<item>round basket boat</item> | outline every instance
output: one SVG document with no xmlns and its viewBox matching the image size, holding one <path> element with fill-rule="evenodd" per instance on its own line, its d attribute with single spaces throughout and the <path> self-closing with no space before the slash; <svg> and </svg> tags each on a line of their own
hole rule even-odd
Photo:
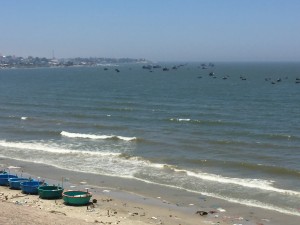
<svg viewBox="0 0 300 225">
<path fill-rule="evenodd" d="M 8 186 L 9 184 L 8 179 L 11 178 L 18 178 L 18 176 L 9 174 L 0 174 L 0 185 L 3 186 Z"/>
<path fill-rule="evenodd" d="M 9 178 L 8 180 L 10 188 L 13 189 L 21 190 L 19 189 L 21 189 L 21 182 L 25 182 L 30 180 L 27 178 Z"/>
<path fill-rule="evenodd" d="M 43 182 L 35 181 L 28 181 L 24 182 L 20 182 L 22 183 L 20 184 L 22 192 L 26 194 L 38 194 L 38 187 L 42 185 L 48 185 Z"/>
<path fill-rule="evenodd" d="M 67 191 L 62 194 L 64 202 L 69 205 L 76 205 L 74 206 L 86 205 L 88 204 L 92 195 L 90 192 L 80 191 Z"/>
<path fill-rule="evenodd" d="M 39 186 L 38 189 L 38 193 L 40 198 L 45 199 L 58 199 L 62 197 L 63 188 L 61 187 L 56 186 L 52 185 L 54 186 Z"/>
</svg>

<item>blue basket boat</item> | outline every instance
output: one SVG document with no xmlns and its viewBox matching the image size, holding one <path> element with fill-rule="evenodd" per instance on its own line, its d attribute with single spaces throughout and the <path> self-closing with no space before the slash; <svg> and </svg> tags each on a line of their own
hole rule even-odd
<svg viewBox="0 0 300 225">
<path fill-rule="evenodd" d="M 62 194 L 63 195 L 63 199 L 66 204 L 71 205 L 78 206 L 83 205 L 87 205 L 89 202 L 92 195 L 90 192 L 78 191 L 67 191 Z"/>
<path fill-rule="evenodd" d="M 11 178 L 18 178 L 18 176 L 10 174 L 0 174 L 0 185 L 3 186 L 8 186 L 9 184 L 8 179 Z"/>
<path fill-rule="evenodd" d="M 38 193 L 40 198 L 45 199 L 58 199 L 62 197 L 63 188 L 61 187 L 56 186 L 52 185 L 54 186 L 42 186 L 38 187 Z"/>
<path fill-rule="evenodd" d="M 21 190 L 19 189 L 21 189 L 21 182 L 25 182 L 30 180 L 27 178 L 9 178 L 8 180 L 10 188 L 13 189 Z"/>
<path fill-rule="evenodd" d="M 24 181 L 26 182 L 21 182 L 21 184 L 20 184 L 22 192 L 26 194 L 38 194 L 38 187 L 43 185 L 47 185 L 46 183 L 38 181 Z"/>
</svg>

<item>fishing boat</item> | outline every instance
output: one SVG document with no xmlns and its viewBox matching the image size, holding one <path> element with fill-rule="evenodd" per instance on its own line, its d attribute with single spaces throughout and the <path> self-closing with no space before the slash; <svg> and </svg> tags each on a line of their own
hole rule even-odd
<svg viewBox="0 0 300 225">
<path fill-rule="evenodd" d="M 9 178 L 8 180 L 9 186 L 11 189 L 15 189 L 20 190 L 21 188 L 21 182 L 25 182 L 30 180 L 27 178 L 17 177 L 19 178 Z"/>
<path fill-rule="evenodd" d="M 58 199 L 62 197 L 63 188 L 58 186 L 53 185 L 49 186 L 51 185 L 47 186 L 39 186 L 38 189 L 38 193 L 40 198 L 45 199 Z"/>
<path fill-rule="evenodd" d="M 77 205 L 75 206 L 83 205 L 87 205 L 89 202 L 92 195 L 90 192 L 86 191 L 65 191 L 67 192 L 63 192 L 62 197 L 63 195 L 63 199 L 65 203 L 65 204 L 72 205 Z"/>
<path fill-rule="evenodd" d="M 47 184 L 41 181 L 28 181 L 24 182 L 20 182 L 22 183 L 20 184 L 22 192 L 26 194 L 38 194 L 38 187 L 43 185 L 47 185 Z"/>
<path fill-rule="evenodd" d="M 9 184 L 8 179 L 11 178 L 17 178 L 18 176 L 10 174 L 0 174 L 0 185 L 3 186 L 8 186 Z"/>
</svg>

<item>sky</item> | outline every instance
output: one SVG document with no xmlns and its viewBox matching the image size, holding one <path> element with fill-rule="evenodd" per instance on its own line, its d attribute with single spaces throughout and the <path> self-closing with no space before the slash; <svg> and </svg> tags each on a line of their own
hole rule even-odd
<svg viewBox="0 0 300 225">
<path fill-rule="evenodd" d="M 31 0 L 12 0 L 6 1 L 2 0 L 0 6 L 0 54 L 7 55 L 44 57 L 51 58 L 54 51 L 55 58 L 82 57 L 144 58 L 154 61 L 272 61 L 300 61 L 300 0 L 53 0 L 49 1 Z"/>
</svg>

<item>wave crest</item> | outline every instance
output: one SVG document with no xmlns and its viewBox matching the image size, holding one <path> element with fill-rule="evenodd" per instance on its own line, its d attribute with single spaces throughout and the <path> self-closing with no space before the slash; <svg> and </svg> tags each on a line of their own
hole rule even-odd
<svg viewBox="0 0 300 225">
<path fill-rule="evenodd" d="M 117 140 L 130 141 L 137 140 L 137 138 L 135 137 L 128 137 L 112 135 L 102 135 L 88 134 L 74 133 L 63 131 L 60 133 L 63 137 L 64 136 L 71 138 L 78 138 L 95 139 L 102 139 L 100 140 L 111 139 Z"/>
</svg>

